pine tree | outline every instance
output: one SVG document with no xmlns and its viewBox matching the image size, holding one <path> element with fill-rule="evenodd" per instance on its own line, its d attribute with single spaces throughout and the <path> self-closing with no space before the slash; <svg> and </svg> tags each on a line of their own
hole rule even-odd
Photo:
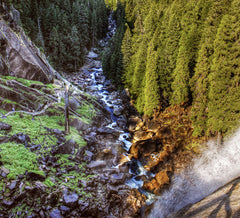
<svg viewBox="0 0 240 218">
<path fill-rule="evenodd" d="M 154 109 L 157 109 L 159 105 L 160 100 L 159 87 L 158 80 L 159 80 L 157 72 L 157 55 L 155 50 L 154 52 L 154 46 L 152 41 L 151 41 L 149 46 L 148 47 L 148 53 L 147 60 L 145 85 L 144 90 L 145 99 L 144 104 L 144 114 L 149 115 L 147 116 L 152 116 Z"/>
<path fill-rule="evenodd" d="M 193 95 L 193 101 L 191 113 L 191 118 L 193 122 L 194 128 L 194 135 L 204 135 L 207 129 L 207 123 L 208 115 L 207 117 L 208 99 L 208 95 L 209 85 L 208 76 L 209 76 L 212 63 L 212 56 L 214 52 L 214 42 L 219 24 L 223 15 L 229 6 L 226 2 L 226 0 L 222 0 L 220 1 L 212 1 L 210 9 L 207 18 L 204 24 L 203 32 L 202 37 L 200 44 L 201 46 L 198 55 L 197 62 L 195 70 L 195 74 L 191 80 L 191 84 Z M 210 6 L 208 5 L 204 7 Z"/>
<path fill-rule="evenodd" d="M 71 69 L 75 71 L 75 73 L 80 65 L 81 65 L 80 61 L 83 57 L 82 58 L 83 54 L 81 53 L 81 49 L 80 40 L 78 34 L 78 30 L 76 26 L 73 26 L 71 32 L 71 45 L 72 63 L 73 61 Z"/>
<path fill-rule="evenodd" d="M 239 85 L 240 79 L 240 46 L 239 48 L 240 36 L 239 34 L 240 30 L 240 22 L 239 17 L 240 0 L 234 0 L 232 4 L 228 14 L 223 17 L 217 33 L 216 39 L 214 43 L 213 63 L 211 68 L 211 72 L 209 76 L 210 87 L 209 94 L 209 101 L 208 106 L 209 110 L 208 117 L 209 115 L 208 125 L 209 131 L 213 134 L 217 132 L 223 133 L 230 132 L 239 125 L 240 112 L 240 89 Z"/>
<path fill-rule="evenodd" d="M 122 42 L 121 50 L 124 56 L 124 64 L 126 67 L 129 62 L 132 55 L 132 50 L 131 52 L 132 48 L 132 34 L 130 29 L 128 25 L 126 24 L 125 23 L 125 28 L 126 28 Z"/>
<path fill-rule="evenodd" d="M 197 4 L 197 1 L 191 1 L 187 3 L 185 8 L 187 11 L 182 18 L 181 23 L 183 29 L 179 44 L 179 51 L 176 63 L 176 68 L 174 69 L 173 76 L 174 79 L 172 85 L 173 95 L 172 93 L 171 104 L 191 104 L 192 98 L 192 94 L 190 90 L 190 79 L 194 74 L 194 70 L 196 63 L 197 50 L 199 41 L 201 36 L 201 20 L 202 16 L 201 11 L 201 5 Z"/>
<path fill-rule="evenodd" d="M 136 98 L 142 91 L 142 82 L 145 75 L 146 64 L 147 54 L 147 44 L 146 37 L 145 39 L 143 35 L 142 37 L 142 41 L 136 54 L 136 62 L 133 76 L 132 81 L 132 88 L 131 93 L 133 94 L 133 98 Z"/>
</svg>

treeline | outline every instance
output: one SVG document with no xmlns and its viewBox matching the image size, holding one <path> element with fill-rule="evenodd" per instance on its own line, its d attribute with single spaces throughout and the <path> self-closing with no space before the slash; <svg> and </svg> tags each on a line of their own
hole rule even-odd
<svg viewBox="0 0 240 218">
<path fill-rule="evenodd" d="M 162 0 L 120 0 L 125 9 L 125 31 L 121 46 L 120 59 L 117 78 L 121 78 L 126 87 L 130 90 L 131 95 L 136 107 L 140 113 L 152 116 L 155 110 L 163 110 L 170 105 L 181 105 L 185 107 L 191 106 L 191 113 L 195 135 L 205 135 L 230 132 L 239 125 L 240 115 L 240 33 L 240 0 Z"/>
<path fill-rule="evenodd" d="M 50 61 L 57 70 L 75 71 L 83 64 L 84 58 L 89 48 L 97 45 L 97 41 L 105 36 L 108 29 L 108 17 L 109 11 L 106 7 L 104 0 L 26 0 L 2 0 L 10 7 L 12 3 L 16 9 L 20 11 L 22 24 L 23 27 L 28 36 L 34 41 L 37 46 L 43 49 L 48 56 Z"/>
</svg>

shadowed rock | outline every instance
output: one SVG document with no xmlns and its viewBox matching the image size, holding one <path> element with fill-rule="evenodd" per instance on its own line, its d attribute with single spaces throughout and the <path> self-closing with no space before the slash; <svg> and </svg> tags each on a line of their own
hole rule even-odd
<svg viewBox="0 0 240 218">
<path fill-rule="evenodd" d="M 12 126 L 6 123 L 0 121 L 0 131 L 3 130 L 9 130 L 13 127 Z"/>
</svg>

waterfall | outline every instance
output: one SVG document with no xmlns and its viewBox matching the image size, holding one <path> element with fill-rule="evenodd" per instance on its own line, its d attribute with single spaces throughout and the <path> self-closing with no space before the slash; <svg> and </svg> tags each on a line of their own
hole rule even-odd
<svg viewBox="0 0 240 218">
<path fill-rule="evenodd" d="M 179 175 L 174 176 L 170 189 L 164 192 L 158 199 L 155 203 L 153 208 L 149 217 L 154 218 L 163 218 L 179 210 L 188 204 L 197 202 L 203 198 L 210 194 L 219 188 L 240 175 L 240 128 L 232 136 L 224 140 L 224 144 L 220 144 L 215 141 L 208 141 L 208 148 L 203 152 L 201 156 L 197 158 L 193 161 L 191 166 Z"/>
</svg>

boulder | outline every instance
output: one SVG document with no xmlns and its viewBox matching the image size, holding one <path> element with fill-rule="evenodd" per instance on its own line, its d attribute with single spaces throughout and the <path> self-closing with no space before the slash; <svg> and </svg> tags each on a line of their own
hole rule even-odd
<svg viewBox="0 0 240 218">
<path fill-rule="evenodd" d="M 89 58 L 95 59 L 99 56 L 97 54 L 91 51 L 90 51 L 88 55 L 86 56 Z"/>
<path fill-rule="evenodd" d="M 60 144 L 57 148 L 55 152 L 52 153 L 56 154 L 72 154 L 74 152 L 76 143 L 75 142 L 75 141 L 71 139 L 67 141 L 63 144 Z"/>
<path fill-rule="evenodd" d="M 37 174 L 39 173 L 31 172 L 26 172 L 26 179 L 32 181 L 38 181 L 36 180 L 40 181 L 44 181 L 46 177 L 43 175 Z"/>
<path fill-rule="evenodd" d="M 69 194 L 65 193 L 67 194 L 64 194 L 63 198 L 65 205 L 71 208 L 75 208 L 73 207 L 77 206 L 79 196 L 75 193 Z"/>
<path fill-rule="evenodd" d="M 86 166 L 89 168 L 93 168 L 91 169 L 96 168 L 102 168 L 106 166 L 106 161 L 100 160 L 96 160 L 98 161 L 93 161 L 89 164 Z"/>
<path fill-rule="evenodd" d="M 124 108 L 121 106 L 115 106 L 113 111 L 114 115 L 119 116 L 123 113 Z"/>
<path fill-rule="evenodd" d="M 110 178 L 110 184 L 112 185 L 116 185 L 123 184 L 126 178 L 126 177 L 124 173 L 120 173 L 116 174 L 112 174 Z"/>
<path fill-rule="evenodd" d="M 2 75 L 9 75 L 13 76 L 27 79 L 40 81 L 44 83 L 51 83 L 53 76 L 53 69 L 49 64 L 46 59 L 41 53 L 38 48 L 34 46 L 31 42 L 25 35 L 23 31 L 19 28 L 18 32 L 16 32 L 8 26 L 6 22 L 2 19 L 0 20 L 1 32 L 0 36 L 1 46 L 1 54 L 0 67 L 1 71 L 0 71 Z"/>
<path fill-rule="evenodd" d="M 60 209 L 63 215 L 68 214 L 66 213 L 70 212 L 70 208 L 63 205 L 59 207 L 61 208 Z"/>
<path fill-rule="evenodd" d="M 3 130 L 11 130 L 12 126 L 6 123 L 0 121 L 0 131 Z"/>
<path fill-rule="evenodd" d="M 15 135 L 11 136 L 10 141 L 15 141 L 16 143 L 23 144 L 26 146 L 28 146 L 31 141 L 30 137 L 26 134 L 20 133 L 16 133 L 18 134 L 13 134 Z"/>
<path fill-rule="evenodd" d="M 5 143 L 6 143 L 11 139 L 7 136 L 1 136 L 0 139 L 0 144 Z"/>
<path fill-rule="evenodd" d="M 14 180 L 8 185 L 8 187 L 10 190 L 14 190 L 16 188 L 17 182 L 18 181 Z"/>
<path fill-rule="evenodd" d="M 2 177 L 6 177 L 10 172 L 8 169 L 3 166 L 1 166 L 0 173 Z"/>
<path fill-rule="evenodd" d="M 116 134 L 116 131 L 114 129 L 107 127 L 101 127 L 97 129 L 97 133 L 100 134 L 104 135 L 107 134 Z"/>
<path fill-rule="evenodd" d="M 138 117 L 131 116 L 128 120 L 128 122 L 129 128 L 128 126 L 129 131 L 134 131 L 137 125 L 142 122 L 142 119 Z"/>
<path fill-rule="evenodd" d="M 73 118 L 75 119 L 70 119 L 70 126 L 71 126 L 75 127 L 78 131 L 82 131 L 83 132 L 89 130 L 89 125 L 77 118 Z"/>
<path fill-rule="evenodd" d="M 58 209 L 56 208 L 52 210 L 50 214 L 50 218 L 61 218 L 64 216 L 61 215 L 61 211 Z"/>
</svg>

